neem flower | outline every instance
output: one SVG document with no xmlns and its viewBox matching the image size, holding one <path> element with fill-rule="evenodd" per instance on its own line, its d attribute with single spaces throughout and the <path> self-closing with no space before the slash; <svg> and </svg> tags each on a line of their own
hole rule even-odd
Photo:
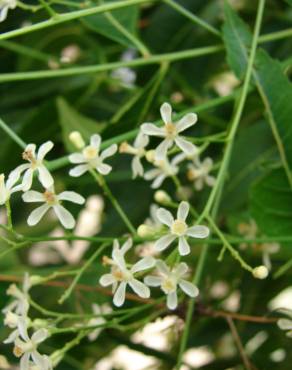
<svg viewBox="0 0 292 370">
<path fill-rule="evenodd" d="M 156 158 L 159 160 L 164 159 L 166 155 L 168 150 L 172 147 L 174 143 L 184 152 L 189 155 L 190 155 L 197 151 L 197 147 L 193 144 L 184 138 L 180 136 L 180 133 L 192 126 L 197 122 L 197 115 L 193 113 L 188 113 L 181 119 L 176 123 L 172 123 L 172 108 L 170 104 L 164 102 L 160 109 L 162 119 L 164 122 L 164 127 L 158 127 L 151 123 L 146 123 L 142 124 L 141 129 L 144 134 L 151 136 L 155 136 L 160 137 L 164 139 L 159 145 L 156 149 Z"/>
<path fill-rule="evenodd" d="M 15 9 L 17 5 L 17 0 L 0 0 L 0 22 L 2 22 L 7 18 L 8 10 L 11 9 Z"/>
<path fill-rule="evenodd" d="M 189 227 L 186 222 L 190 207 L 188 202 L 182 201 L 179 205 L 177 213 L 177 217 L 175 220 L 171 213 L 167 210 L 163 208 L 159 208 L 156 214 L 159 221 L 169 227 L 169 232 L 154 243 L 157 250 L 161 251 L 167 248 L 174 240 L 178 239 L 179 244 L 178 247 L 180 255 L 186 255 L 190 253 L 190 247 L 186 239 L 188 236 L 194 238 L 207 238 L 209 234 L 209 228 L 203 225 L 197 225 Z"/>
<path fill-rule="evenodd" d="M 82 204 L 86 201 L 82 196 L 75 192 L 71 191 L 65 191 L 59 194 L 55 194 L 54 188 L 52 187 L 47 189 L 42 193 L 35 191 L 29 191 L 24 193 L 22 197 L 24 202 L 43 202 L 44 204 L 32 211 L 28 218 L 27 222 L 29 226 L 33 226 L 37 224 L 47 212 L 51 207 L 63 226 L 68 229 L 72 229 L 75 225 L 75 221 L 71 213 L 67 210 L 61 205 L 61 201 L 69 201 L 78 204 Z"/>
</svg>

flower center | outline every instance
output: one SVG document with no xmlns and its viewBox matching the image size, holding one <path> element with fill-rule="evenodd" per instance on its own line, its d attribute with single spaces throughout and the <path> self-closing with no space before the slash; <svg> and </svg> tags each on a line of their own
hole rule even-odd
<svg viewBox="0 0 292 370">
<path fill-rule="evenodd" d="M 15 345 L 13 351 L 14 355 L 19 358 L 20 357 L 22 356 L 23 352 L 23 351 L 20 347 Z"/>
<path fill-rule="evenodd" d="M 47 190 L 43 193 L 46 203 L 50 205 L 54 205 L 54 204 L 58 203 L 58 201 L 55 194 L 52 192 L 48 190 Z"/>
<path fill-rule="evenodd" d="M 98 150 L 94 147 L 92 146 L 88 146 L 83 149 L 83 154 L 85 158 L 85 159 L 90 160 L 94 159 L 96 158 L 98 154 Z"/>
<path fill-rule="evenodd" d="M 122 281 L 126 281 L 130 279 L 131 275 L 129 272 L 125 271 L 123 271 L 115 267 L 112 271 L 112 274 L 116 280 L 116 281 L 120 282 Z"/>
<path fill-rule="evenodd" d="M 32 150 L 25 150 L 22 154 L 22 158 L 27 161 L 31 162 L 32 165 L 36 166 L 37 164 L 36 158 L 35 158 L 33 153 Z"/>
<path fill-rule="evenodd" d="M 167 294 L 176 290 L 176 282 L 172 279 L 169 277 L 165 279 L 162 283 L 161 287 L 163 291 Z"/>
<path fill-rule="evenodd" d="M 187 229 L 187 225 L 184 221 L 176 219 L 172 224 L 171 229 L 171 231 L 172 233 L 177 235 L 180 236 L 184 235 Z"/>
<path fill-rule="evenodd" d="M 166 123 L 165 126 L 166 133 L 168 137 L 174 137 L 176 134 L 176 126 L 172 123 Z"/>
</svg>

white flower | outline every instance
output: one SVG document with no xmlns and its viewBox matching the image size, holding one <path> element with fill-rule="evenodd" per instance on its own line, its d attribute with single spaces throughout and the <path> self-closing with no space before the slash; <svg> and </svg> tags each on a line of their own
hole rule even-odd
<svg viewBox="0 0 292 370">
<path fill-rule="evenodd" d="M 198 288 L 193 284 L 182 278 L 188 273 L 188 267 L 186 263 L 180 263 L 171 269 L 166 265 L 164 261 L 159 260 L 155 263 L 158 271 L 158 276 L 145 276 L 144 282 L 148 285 L 154 287 L 160 286 L 163 291 L 167 296 L 167 307 L 172 310 L 176 308 L 178 301 L 177 295 L 177 291 L 178 285 L 185 293 L 191 297 L 196 297 L 199 293 Z"/>
<path fill-rule="evenodd" d="M 22 155 L 23 159 L 30 163 L 19 165 L 15 170 L 11 172 L 10 176 L 14 177 L 18 180 L 22 173 L 24 172 L 22 181 L 23 191 L 27 191 L 31 188 L 33 179 L 34 172 L 37 171 L 38 173 L 38 178 L 40 182 L 45 188 L 49 188 L 53 185 L 54 181 L 52 176 L 46 167 L 43 162 L 46 155 L 53 147 L 54 144 L 51 141 L 47 141 L 39 147 L 39 149 L 36 154 L 36 144 L 31 144 L 27 145 Z"/>
<path fill-rule="evenodd" d="M 18 179 L 19 178 L 12 173 L 11 172 L 5 184 L 5 178 L 4 174 L 0 174 L 0 205 L 4 204 L 9 200 L 12 193 L 22 190 L 22 185 L 14 185 L 17 183 Z"/>
<path fill-rule="evenodd" d="M 169 211 L 163 208 L 159 208 L 157 211 L 157 216 L 161 223 L 166 224 L 169 228 L 169 232 L 165 235 L 155 242 L 155 246 L 158 251 L 161 251 L 167 248 L 174 240 L 178 239 L 179 244 L 178 248 L 180 255 L 186 255 L 190 253 L 190 247 L 186 239 L 187 236 L 194 238 L 207 238 L 209 234 L 209 228 L 203 225 L 197 225 L 189 227 L 185 222 L 188 215 L 190 206 L 188 202 L 182 201 L 179 205 L 177 213 L 177 218 L 175 219 Z"/>
<path fill-rule="evenodd" d="M 143 176 L 144 172 L 144 170 L 140 159 L 144 157 L 146 153 L 145 148 L 148 145 L 149 141 L 149 137 L 140 132 L 137 136 L 134 142 L 133 146 L 128 144 L 127 142 L 123 142 L 120 146 L 120 150 L 119 148 L 120 153 L 126 153 L 134 155 L 131 165 L 132 166 L 133 178 L 135 178 L 138 176 Z"/>
<path fill-rule="evenodd" d="M 2 311 L 2 312 L 6 314 L 10 311 L 15 313 L 18 315 L 26 316 L 27 313 L 29 308 L 29 297 L 28 293 L 31 286 L 30 276 L 26 273 L 25 273 L 23 282 L 22 289 L 20 289 L 14 284 L 12 284 L 8 287 L 7 291 L 7 295 L 11 296 L 13 297 L 13 301 L 6 306 Z"/>
<path fill-rule="evenodd" d="M 76 164 L 80 164 L 69 171 L 70 176 L 77 177 L 82 175 L 91 169 L 95 169 L 103 175 L 109 174 L 112 169 L 110 165 L 103 163 L 104 159 L 111 156 L 115 154 L 117 150 L 117 146 L 115 143 L 100 153 L 101 137 L 97 134 L 91 136 L 90 141 L 90 145 L 84 147 L 81 153 L 74 153 L 69 156 L 69 162 Z"/>
<path fill-rule="evenodd" d="M 128 88 L 133 88 L 136 80 L 136 72 L 132 69 L 128 67 L 121 67 L 116 69 L 111 73 L 111 77 L 120 81 L 122 85 Z M 121 61 L 129 61 L 134 59 L 136 54 L 135 50 L 129 49 L 123 53 L 121 57 Z"/>
<path fill-rule="evenodd" d="M 94 317 L 89 320 L 87 325 L 90 326 L 97 326 L 106 323 L 106 321 L 105 317 L 103 317 L 104 314 L 108 314 L 112 312 L 112 310 L 110 306 L 106 304 L 100 305 L 96 304 L 92 304 L 92 309 L 93 313 L 97 315 L 97 317 Z M 88 339 L 91 341 L 95 341 L 103 329 L 102 327 L 94 329 L 92 332 L 91 331 L 88 335 Z"/>
<path fill-rule="evenodd" d="M 19 329 L 20 339 L 19 337 L 15 339 L 14 355 L 17 357 L 21 357 L 20 364 L 20 370 L 28 370 L 31 365 L 31 360 L 40 370 L 48 370 L 52 368 L 51 363 L 48 357 L 39 353 L 37 349 L 38 345 L 48 338 L 49 335 L 47 330 L 43 329 L 37 330 L 30 338 L 28 335 L 25 319 L 19 319 Z"/>
<path fill-rule="evenodd" d="M 160 107 L 161 116 L 164 122 L 164 127 L 158 127 L 151 123 L 146 123 L 142 124 L 141 128 L 143 133 L 150 136 L 157 136 L 165 139 L 160 144 L 156 149 L 156 158 L 159 160 L 165 158 L 168 150 L 172 147 L 174 143 L 184 152 L 190 155 L 197 151 L 197 147 L 196 146 L 180 136 L 180 133 L 184 131 L 188 128 L 194 125 L 197 121 L 197 115 L 193 113 L 188 113 L 181 119 L 176 123 L 172 123 L 172 108 L 170 104 L 165 103 Z"/>
<path fill-rule="evenodd" d="M 286 335 L 292 338 L 292 310 L 286 309 L 279 310 L 290 318 L 282 318 L 277 321 L 277 323 L 278 327 L 282 330 L 287 331 Z"/>
<path fill-rule="evenodd" d="M 2 22 L 7 18 L 8 10 L 11 9 L 15 9 L 17 5 L 17 0 L 0 0 L 0 22 Z"/>
<path fill-rule="evenodd" d="M 159 188 L 162 184 L 164 180 L 168 177 L 174 176 L 178 173 L 179 169 L 177 166 L 177 158 L 175 157 L 169 162 L 168 158 L 166 156 L 164 159 L 158 160 L 155 159 L 153 163 L 156 168 L 148 170 L 145 174 L 144 177 L 145 180 L 154 180 L 151 185 L 152 188 L 155 189 Z"/>
<path fill-rule="evenodd" d="M 49 209 L 52 208 L 63 226 L 68 229 L 72 229 L 75 225 L 75 221 L 71 213 L 67 210 L 61 205 L 61 201 L 69 201 L 78 204 L 82 204 L 86 201 L 82 196 L 75 192 L 71 191 L 65 191 L 57 195 L 52 187 L 42 193 L 35 191 L 29 191 L 23 194 L 22 198 L 24 202 L 41 202 L 46 203 L 32 211 L 28 218 L 27 222 L 29 226 L 33 226 L 37 224 L 42 218 Z"/>
<path fill-rule="evenodd" d="M 146 257 L 140 260 L 136 263 L 130 268 L 128 268 L 124 258 L 125 253 L 132 247 L 132 239 L 128 239 L 121 248 L 117 240 L 114 241 L 112 256 L 112 260 L 107 258 L 107 263 L 111 265 L 111 273 L 103 275 L 100 279 L 100 284 L 103 286 L 107 286 L 112 285 L 114 295 L 113 302 L 118 307 L 122 306 L 125 300 L 125 294 L 128 283 L 132 289 L 136 294 L 142 298 L 150 298 L 150 291 L 148 287 L 134 277 L 134 274 L 141 271 L 146 270 L 154 266 L 155 262 L 154 258 L 150 257 Z"/>
<path fill-rule="evenodd" d="M 19 315 L 14 313 L 10 311 L 8 311 L 5 315 L 4 321 L 4 325 L 8 326 L 9 328 L 14 329 L 10 334 L 2 343 L 6 344 L 14 343 L 17 337 L 18 338 L 20 334 L 19 331 L 19 323 L 21 320 L 25 320 L 25 323 L 27 327 L 31 324 L 31 320 L 26 316 Z"/>
<path fill-rule="evenodd" d="M 204 184 L 206 184 L 211 187 L 214 186 L 216 180 L 214 176 L 209 175 L 210 171 L 211 171 L 213 166 L 213 162 L 211 158 L 207 157 L 201 163 L 199 160 L 194 164 L 189 165 L 188 168 L 187 176 L 189 180 L 194 181 L 194 185 L 197 190 L 199 191 L 203 189 Z"/>
</svg>

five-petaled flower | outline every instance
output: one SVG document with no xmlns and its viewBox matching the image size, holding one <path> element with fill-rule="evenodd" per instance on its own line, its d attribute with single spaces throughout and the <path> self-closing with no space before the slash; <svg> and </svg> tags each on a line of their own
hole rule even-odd
<svg viewBox="0 0 292 370">
<path fill-rule="evenodd" d="M 213 167 L 213 161 L 211 158 L 207 157 L 202 162 L 198 159 L 194 164 L 189 164 L 188 169 L 187 176 L 190 181 L 194 181 L 194 185 L 197 191 L 198 190 L 199 191 L 203 189 L 204 184 L 206 184 L 211 187 L 214 186 L 216 180 L 215 177 L 214 177 L 209 174 Z"/>
<path fill-rule="evenodd" d="M 0 0 L 0 22 L 2 22 L 7 18 L 8 10 L 11 9 L 15 9 L 17 5 L 17 0 Z"/>
<path fill-rule="evenodd" d="M 41 184 L 46 188 L 53 186 L 54 182 L 53 178 L 43 162 L 46 155 L 53 147 L 54 145 L 50 140 L 41 145 L 36 153 L 36 144 L 28 144 L 23 153 L 22 156 L 24 160 L 29 162 L 21 165 L 11 172 L 10 177 L 18 179 L 24 171 L 22 182 L 22 190 L 27 191 L 31 188 L 33 179 L 34 172 L 37 171 L 38 173 L 38 178 Z"/>
<path fill-rule="evenodd" d="M 152 257 L 146 257 L 141 259 L 130 268 L 128 268 L 124 258 L 125 253 L 132 247 L 132 239 L 128 239 L 120 249 L 119 243 L 116 239 L 114 242 L 112 254 L 112 259 L 105 257 L 104 262 L 111 265 L 111 272 L 103 275 L 100 279 L 100 284 L 103 286 L 107 286 L 112 285 L 112 289 L 114 294 L 113 302 L 117 307 L 122 306 L 125 300 L 126 287 L 129 284 L 133 291 L 142 298 L 150 298 L 150 289 L 144 284 L 135 278 L 135 273 L 146 270 L 153 267 L 155 264 L 155 259 Z"/>
<path fill-rule="evenodd" d="M 209 234 L 209 228 L 203 225 L 197 225 L 189 227 L 186 222 L 186 219 L 188 215 L 190 206 L 187 201 L 182 201 L 179 205 L 177 213 L 177 217 L 175 220 L 171 213 L 167 210 L 163 208 L 159 208 L 157 211 L 157 217 L 161 222 L 169 227 L 169 232 L 163 236 L 155 242 L 155 246 L 157 250 L 161 251 L 167 248 L 174 240 L 178 239 L 179 244 L 178 248 L 180 255 L 186 255 L 190 253 L 190 247 L 186 239 L 187 236 L 194 238 L 207 238 Z"/>
<path fill-rule="evenodd" d="M 188 113 L 181 119 L 177 123 L 173 123 L 172 118 L 172 108 L 170 104 L 164 102 L 160 109 L 162 119 L 164 122 L 164 127 L 158 127 L 151 123 L 145 123 L 141 125 L 141 129 L 144 134 L 151 136 L 155 136 L 160 137 L 164 139 L 159 145 L 156 149 L 156 158 L 159 160 L 163 159 L 167 155 L 167 151 L 175 144 L 184 152 L 189 155 L 195 154 L 194 153 L 199 150 L 196 146 L 184 138 L 180 136 L 180 133 L 192 126 L 197 122 L 197 115 L 193 113 Z"/>
<path fill-rule="evenodd" d="M 38 330 L 29 337 L 27 330 L 26 322 L 25 318 L 19 319 L 18 327 L 19 333 L 19 337 L 15 339 L 13 352 L 16 357 L 21 357 L 20 364 L 20 370 L 28 370 L 31 364 L 31 360 L 39 369 L 44 370 L 48 370 L 52 368 L 51 362 L 48 356 L 40 354 L 37 349 L 38 345 L 48 338 L 49 334 L 47 330 L 43 329 Z"/>
<path fill-rule="evenodd" d="M 90 139 L 90 145 L 84 147 L 81 153 L 74 153 L 69 156 L 69 161 L 74 164 L 79 164 L 69 171 L 70 176 L 77 177 L 81 176 L 86 172 L 92 169 L 96 169 L 100 174 L 105 175 L 109 174 L 112 169 L 110 165 L 103 163 L 104 159 L 105 159 L 115 154 L 118 148 L 116 144 L 113 144 L 106 149 L 100 152 L 101 138 L 99 134 L 93 134 Z"/>
<path fill-rule="evenodd" d="M 137 136 L 134 142 L 133 146 L 124 141 L 121 145 L 119 149 L 120 153 L 125 153 L 132 154 L 134 157 L 131 164 L 132 168 L 133 176 L 134 179 L 138 176 L 143 176 L 144 172 L 143 166 L 140 159 L 144 157 L 146 153 L 145 148 L 148 145 L 149 141 L 149 137 L 140 132 Z"/>
<path fill-rule="evenodd" d="M 160 260 L 156 261 L 156 266 L 159 273 L 155 276 L 149 275 L 144 278 L 144 282 L 148 285 L 154 287 L 160 286 L 162 290 L 167 296 L 167 307 L 172 310 L 176 308 L 178 303 L 177 290 L 178 286 L 182 289 L 184 293 L 193 298 L 199 294 L 199 290 L 195 285 L 188 281 L 183 278 L 188 273 L 188 267 L 186 263 L 180 263 L 175 266 L 171 269 L 166 265 L 164 261 Z"/>
<path fill-rule="evenodd" d="M 37 224 L 42 218 L 48 210 L 52 208 L 63 226 L 68 229 L 72 229 L 75 225 L 75 220 L 71 213 L 67 210 L 61 205 L 61 201 L 69 201 L 78 204 L 84 204 L 85 200 L 82 196 L 75 192 L 71 191 L 66 191 L 56 194 L 53 187 L 47 189 L 42 193 L 35 191 L 29 191 L 23 194 L 22 197 L 24 202 L 41 202 L 46 203 L 32 211 L 28 218 L 27 222 L 29 226 L 33 226 Z"/>
<path fill-rule="evenodd" d="M 28 293 L 30 288 L 31 288 L 31 281 L 29 276 L 28 273 L 25 273 L 23 282 L 22 289 L 18 288 L 15 284 L 11 284 L 8 288 L 7 291 L 7 295 L 8 295 L 14 298 L 13 299 L 7 306 L 3 308 L 2 312 L 6 314 L 9 312 L 13 312 L 19 315 L 26 316 L 29 308 L 29 297 Z"/>
</svg>

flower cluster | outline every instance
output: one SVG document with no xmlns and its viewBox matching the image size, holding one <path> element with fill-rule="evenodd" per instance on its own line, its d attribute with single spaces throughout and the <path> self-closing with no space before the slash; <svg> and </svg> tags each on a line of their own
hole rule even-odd
<svg viewBox="0 0 292 370">
<path fill-rule="evenodd" d="M 111 271 L 101 276 L 100 280 L 100 284 L 105 287 L 112 285 L 113 297 L 113 302 L 115 306 L 119 307 L 124 304 L 126 296 L 126 289 L 128 285 L 139 297 L 146 299 L 150 297 L 150 290 L 148 286 L 156 287 L 160 286 L 162 290 L 167 296 L 167 307 L 172 310 L 176 308 L 178 303 L 177 288 L 180 287 L 185 293 L 191 297 L 196 297 L 199 292 L 197 287 L 193 284 L 184 279 L 188 271 L 188 267 L 186 263 L 179 263 L 172 267 L 168 266 L 163 260 L 157 260 L 151 256 L 147 256 L 142 258 L 132 265 L 127 264 L 125 260 L 125 254 L 130 250 L 133 245 L 132 239 L 128 239 L 120 248 L 119 242 L 115 239 L 113 246 L 112 254 L 111 258 L 105 257 L 103 259 L 104 264 L 111 266 Z M 139 280 L 139 276 L 148 271 L 156 266 L 156 275 L 148 275 L 144 277 L 144 282 Z"/>
<path fill-rule="evenodd" d="M 26 370 L 34 368 L 34 367 L 39 370 L 48 370 L 52 369 L 52 363 L 49 356 L 41 354 L 38 350 L 38 346 L 49 337 L 49 333 L 47 329 L 43 328 L 37 328 L 37 321 L 32 321 L 28 316 L 30 305 L 29 298 L 29 290 L 33 284 L 34 279 L 27 274 L 25 275 L 22 289 L 20 289 L 14 284 L 9 287 L 7 291 L 7 294 L 12 297 L 12 301 L 1 311 L 5 314 L 4 324 L 13 330 L 9 336 L 4 342 L 6 344 L 14 343 L 14 348 L 13 352 L 16 357 L 20 358 L 20 370 Z M 30 330 L 33 332 L 31 336 L 29 334 Z"/>
<path fill-rule="evenodd" d="M 125 153 L 133 155 L 132 168 L 133 178 L 140 176 L 147 180 L 153 181 L 151 187 L 155 189 L 160 187 L 166 178 L 176 176 L 179 172 L 179 164 L 185 160 L 189 161 L 187 174 L 187 178 L 194 183 L 195 190 L 201 190 L 205 184 L 209 186 L 213 186 L 215 182 L 215 178 L 209 174 L 213 169 L 213 162 L 211 158 L 205 158 L 202 162 L 200 159 L 200 148 L 192 143 L 190 140 L 181 135 L 184 131 L 193 126 L 197 121 L 197 115 L 193 113 L 189 113 L 182 117 L 178 122 L 174 122 L 172 118 L 172 107 L 168 102 L 161 105 L 160 111 L 163 123 L 162 128 L 152 123 L 143 123 L 132 146 L 127 141 L 121 144 L 119 149 L 120 153 Z M 150 142 L 150 137 L 158 137 L 162 140 L 155 150 L 148 150 L 146 149 Z M 155 167 L 145 172 L 142 162 L 143 157 Z M 170 158 L 170 155 L 178 150 L 182 152 Z"/>
<path fill-rule="evenodd" d="M 75 221 L 72 215 L 62 204 L 63 201 L 69 201 L 78 204 L 82 204 L 86 201 L 82 196 L 72 191 L 64 191 L 57 195 L 54 188 L 54 180 L 45 163 L 45 157 L 49 151 L 53 148 L 53 143 L 49 141 L 40 146 L 36 151 L 36 144 L 31 144 L 27 145 L 22 155 L 23 160 L 27 162 L 17 167 L 10 173 L 6 182 L 3 174 L 0 175 L 0 205 L 4 204 L 9 201 L 12 194 L 19 191 L 23 192 L 22 198 L 24 202 L 33 203 L 44 203 L 35 209 L 28 217 L 27 222 L 29 226 L 35 226 L 51 208 L 54 211 L 57 217 L 65 228 L 72 229 L 75 225 Z M 30 190 L 33 184 L 33 180 L 35 173 L 40 183 L 44 189 L 42 193 L 34 190 Z"/>
</svg>

